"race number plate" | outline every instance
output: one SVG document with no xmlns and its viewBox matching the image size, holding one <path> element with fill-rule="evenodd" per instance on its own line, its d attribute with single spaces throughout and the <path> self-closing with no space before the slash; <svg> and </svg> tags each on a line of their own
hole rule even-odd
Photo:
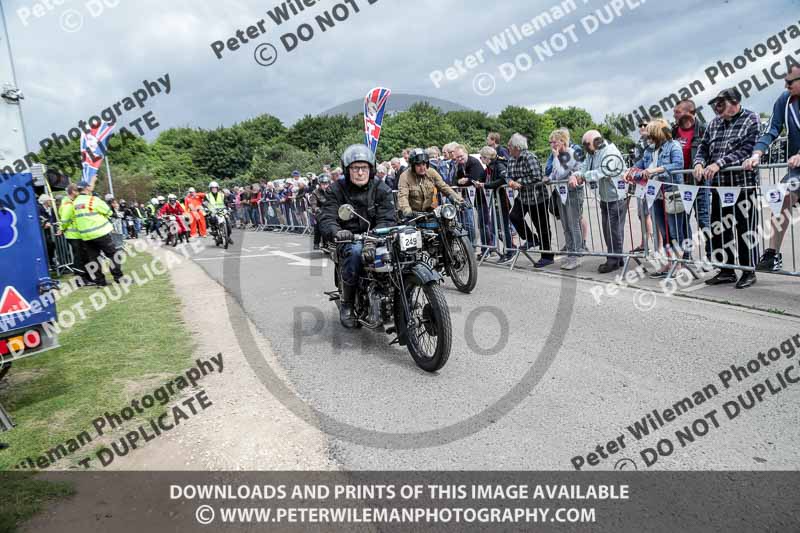
<svg viewBox="0 0 800 533">
<path fill-rule="evenodd" d="M 414 250 L 419 248 L 421 243 L 421 233 L 418 231 L 411 233 L 403 233 L 400 238 L 400 247 L 402 251 Z"/>
</svg>

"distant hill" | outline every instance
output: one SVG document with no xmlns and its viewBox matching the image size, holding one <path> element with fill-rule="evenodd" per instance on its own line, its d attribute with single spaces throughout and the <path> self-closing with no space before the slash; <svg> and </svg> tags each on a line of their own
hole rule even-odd
<svg viewBox="0 0 800 533">
<path fill-rule="evenodd" d="M 400 93 L 396 94 L 392 92 L 387 104 L 387 112 L 394 113 L 406 110 L 414 104 L 420 102 L 426 102 L 444 112 L 470 110 L 468 107 L 449 101 L 433 97 Z M 359 115 L 363 114 L 364 99 L 358 99 L 337 106 L 326 111 L 321 112 L 320 115 L 335 115 L 339 114 L 354 115 Z"/>
</svg>

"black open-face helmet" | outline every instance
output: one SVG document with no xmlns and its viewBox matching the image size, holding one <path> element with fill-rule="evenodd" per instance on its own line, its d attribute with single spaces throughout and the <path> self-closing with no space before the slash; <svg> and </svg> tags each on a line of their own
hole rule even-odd
<svg viewBox="0 0 800 533">
<path fill-rule="evenodd" d="M 370 168 L 370 179 L 374 178 L 376 165 L 375 164 L 375 156 L 369 148 L 363 144 L 353 144 L 346 148 L 342 155 L 342 166 L 347 180 L 351 179 L 350 178 L 349 166 L 353 163 L 358 162 L 364 162 L 369 164 Z"/>
<path fill-rule="evenodd" d="M 410 152 L 408 160 L 410 165 L 414 165 L 422 163 L 426 164 L 426 166 L 429 166 L 429 157 L 426 151 L 420 148 L 416 148 Z"/>
<path fill-rule="evenodd" d="M 430 157 L 428 157 L 428 152 L 427 152 L 421 148 L 414 148 L 408 156 L 408 163 L 412 170 L 416 175 L 416 171 L 413 165 L 418 165 L 421 163 L 425 163 L 425 168 L 430 168 Z"/>
</svg>

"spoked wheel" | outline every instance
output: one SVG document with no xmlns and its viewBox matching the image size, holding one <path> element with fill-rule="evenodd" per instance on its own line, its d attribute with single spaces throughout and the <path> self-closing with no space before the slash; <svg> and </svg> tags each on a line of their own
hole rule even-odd
<svg viewBox="0 0 800 533">
<path fill-rule="evenodd" d="M 222 241 L 222 246 L 223 244 L 225 250 L 229 248 L 229 240 L 230 242 L 227 224 L 224 222 L 220 224 L 219 233 L 221 237 Z"/>
<path fill-rule="evenodd" d="M 442 368 L 448 360 L 450 354 L 452 338 L 452 331 L 449 311 L 442 290 L 436 283 L 430 283 L 423 285 L 419 279 L 412 277 L 406 286 L 410 315 L 406 323 L 407 343 L 409 351 L 417 366 L 428 372 L 435 372 Z"/>
<path fill-rule="evenodd" d="M 473 248 L 467 237 L 462 236 L 451 241 L 450 256 L 449 261 L 447 261 L 446 267 L 448 274 L 452 279 L 456 287 L 460 292 L 469 293 L 474 289 L 477 283 L 477 262 Z"/>
</svg>

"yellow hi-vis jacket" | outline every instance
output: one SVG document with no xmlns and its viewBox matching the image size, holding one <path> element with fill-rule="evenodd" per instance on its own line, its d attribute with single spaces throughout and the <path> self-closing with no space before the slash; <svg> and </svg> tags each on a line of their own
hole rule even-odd
<svg viewBox="0 0 800 533">
<path fill-rule="evenodd" d="M 223 192 L 219 191 L 216 195 L 212 192 L 206 193 L 205 198 L 211 210 L 218 209 L 223 209 L 225 206 L 225 196 Z"/>
<path fill-rule="evenodd" d="M 104 236 L 112 232 L 114 226 L 108 221 L 112 214 L 112 210 L 103 200 L 97 197 L 82 194 L 74 200 L 75 222 L 75 227 L 79 233 L 82 240 L 87 241 L 96 239 Z"/>
<path fill-rule="evenodd" d="M 74 201 L 68 197 L 64 197 L 64 198 L 59 209 L 59 216 L 62 231 L 66 239 L 77 240 L 82 238 L 76 227 L 75 220 L 75 216 Z"/>
</svg>

